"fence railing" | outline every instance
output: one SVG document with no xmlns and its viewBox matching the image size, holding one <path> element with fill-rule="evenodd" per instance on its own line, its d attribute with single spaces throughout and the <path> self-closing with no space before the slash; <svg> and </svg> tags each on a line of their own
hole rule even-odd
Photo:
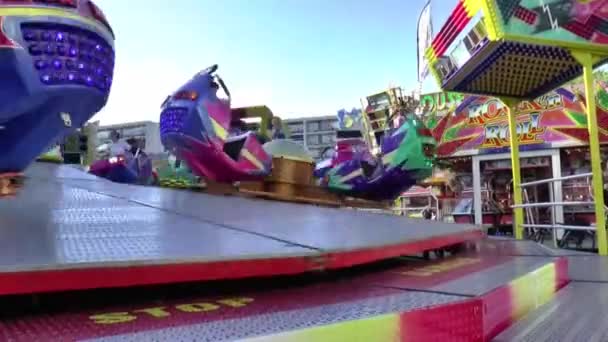
<svg viewBox="0 0 608 342">
<path fill-rule="evenodd" d="M 558 247 L 557 231 L 562 229 L 568 231 L 584 231 L 593 232 L 597 229 L 594 225 L 586 226 L 568 225 L 556 222 L 556 218 L 555 207 L 576 206 L 583 206 L 594 205 L 594 202 L 584 201 L 564 201 L 556 202 L 554 199 L 554 191 L 550 191 L 549 194 L 550 198 L 550 202 L 536 203 L 526 203 L 519 205 L 513 205 L 512 208 L 522 208 L 526 209 L 533 208 L 551 208 L 551 224 L 534 223 L 535 221 L 532 217 L 527 220 L 532 223 L 523 224 L 523 228 L 534 229 L 548 229 L 552 230 L 553 241 L 556 248 Z M 592 177 L 592 173 L 581 174 L 547 179 L 523 183 L 519 186 L 524 190 L 526 188 L 543 184 L 550 184 L 562 181 Z"/>
</svg>

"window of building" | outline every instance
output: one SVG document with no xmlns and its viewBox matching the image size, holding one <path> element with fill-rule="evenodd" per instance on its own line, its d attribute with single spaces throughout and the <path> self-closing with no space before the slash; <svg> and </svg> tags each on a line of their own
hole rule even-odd
<svg viewBox="0 0 608 342">
<path fill-rule="evenodd" d="M 110 131 L 101 131 L 97 133 L 97 139 L 100 140 L 106 140 L 110 139 Z"/>
<path fill-rule="evenodd" d="M 312 121 L 307 123 L 307 129 L 310 133 L 311 132 L 319 131 L 320 128 L 319 121 Z"/>
<path fill-rule="evenodd" d="M 304 127 L 303 123 L 289 123 L 288 126 L 289 130 L 293 133 L 299 133 L 303 132 L 304 128 Z"/>
<path fill-rule="evenodd" d="M 144 136 L 145 134 L 145 127 L 140 127 L 142 126 L 138 127 L 124 128 L 121 133 L 123 137 Z"/>
<path fill-rule="evenodd" d="M 336 141 L 335 140 L 334 134 L 325 134 L 321 136 L 321 143 L 326 144 L 332 144 Z"/>
<path fill-rule="evenodd" d="M 298 142 L 303 142 L 304 140 L 303 135 L 299 134 L 292 134 L 291 136 L 291 140 Z"/>
<path fill-rule="evenodd" d="M 322 150 L 315 148 L 310 148 L 308 149 L 313 158 L 318 159 L 321 157 L 322 151 Z"/>
<path fill-rule="evenodd" d="M 307 137 L 307 144 L 310 145 L 316 145 L 320 144 L 320 136 L 318 135 L 311 135 Z"/>
<path fill-rule="evenodd" d="M 321 130 L 325 131 L 329 131 L 334 130 L 334 126 L 336 122 L 335 120 L 324 120 L 321 125 Z"/>
</svg>

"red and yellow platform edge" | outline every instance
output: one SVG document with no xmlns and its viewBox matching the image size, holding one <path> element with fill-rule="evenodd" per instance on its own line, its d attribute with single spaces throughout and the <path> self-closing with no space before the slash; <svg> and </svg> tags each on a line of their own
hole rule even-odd
<svg viewBox="0 0 608 342">
<path fill-rule="evenodd" d="M 185 262 L 178 261 L 155 264 L 142 264 L 125 262 L 118 264 L 109 264 L 88 265 L 77 268 L 54 268 L 22 271 L 0 272 L 0 295 L 10 295 L 65 291 L 166 284 L 197 281 L 226 280 L 247 278 L 292 275 L 323 270 L 331 270 L 364 264 L 406 255 L 414 255 L 427 251 L 483 239 L 486 235 L 479 229 L 469 229 L 461 232 L 405 241 L 391 245 L 355 248 L 346 250 L 326 251 L 301 256 L 295 255 L 280 255 L 273 257 L 216 261 Z"/>
<path fill-rule="evenodd" d="M 405 342 L 422 341 L 489 341 L 522 317 L 551 300 L 560 289 L 568 283 L 568 262 L 566 258 L 560 258 L 504 285 L 480 297 L 449 304 L 430 307 L 414 311 L 377 316 L 368 318 L 255 338 L 248 339 L 244 341 L 364 341 L 401 341 Z"/>
</svg>

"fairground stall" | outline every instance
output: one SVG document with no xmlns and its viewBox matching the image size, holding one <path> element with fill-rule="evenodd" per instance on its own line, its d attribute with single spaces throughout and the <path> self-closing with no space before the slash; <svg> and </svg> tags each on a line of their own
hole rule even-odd
<svg viewBox="0 0 608 342">
<path fill-rule="evenodd" d="M 452 214 L 454 221 L 482 224 L 510 234 L 513 222 L 512 173 L 509 150 L 507 109 L 501 101 L 493 97 L 466 95 L 455 93 L 437 93 L 421 96 L 421 109 L 427 124 L 439 142 L 438 153 L 441 165 L 451 170 L 458 191 L 454 195 L 457 200 Z M 591 173 L 591 167 L 586 116 L 578 85 L 563 87 L 531 101 L 523 101 L 517 106 L 518 124 L 518 140 L 520 145 L 522 182 L 527 183 L 549 178 L 558 178 Z M 582 178 L 566 179 L 561 182 L 538 184 L 523 191 L 524 202 L 532 203 L 561 202 L 580 202 L 579 206 L 557 206 L 553 212 L 550 208 L 527 208 L 525 214 L 527 222 L 546 223 L 553 221 L 570 225 L 589 226 L 595 222 L 590 175 Z M 608 142 L 608 94 L 603 83 L 597 81 L 596 94 L 598 103 L 597 112 L 601 143 Z M 606 163 L 608 150 L 602 146 L 602 161 Z"/>
<path fill-rule="evenodd" d="M 498 153 L 510 151 L 511 163 L 493 165 L 494 175 L 506 168 L 510 168 L 512 176 L 512 192 L 513 226 L 516 239 L 523 239 L 529 228 L 559 230 L 564 228 L 562 223 L 553 222 L 547 225 L 524 220 L 524 211 L 559 208 L 562 204 L 577 208 L 583 204 L 593 204 L 596 223 L 595 227 L 574 227 L 581 231 L 590 230 L 597 234 L 599 251 L 601 255 L 608 255 L 608 242 L 606 238 L 600 141 L 602 120 L 598 120 L 594 92 L 593 69 L 605 62 L 608 57 L 608 36 L 605 29 L 607 5 L 605 1 L 482 1 L 460 0 L 448 19 L 431 42 L 426 53 L 432 73 L 443 91 L 451 91 L 476 95 L 493 96 L 501 100 L 488 104 L 485 117 L 473 111 L 468 119 L 460 115 L 461 124 L 480 126 L 475 133 L 467 131 L 449 146 L 454 150 L 467 143 L 478 148 L 491 149 Z M 570 139 L 587 140 L 588 136 L 594 201 L 581 201 L 561 202 L 555 199 L 546 202 L 524 203 L 524 197 L 537 183 L 522 182 L 522 176 L 527 177 L 527 167 L 521 169 L 520 160 L 542 157 L 550 158 L 554 177 L 545 179 L 542 183 L 552 184 L 555 193 L 562 179 L 556 176 L 559 141 Z M 560 124 L 542 120 L 538 112 L 542 109 L 543 99 L 558 100 L 557 96 L 546 94 L 583 75 L 585 105 L 581 109 L 574 106 L 582 115 L 570 115 L 564 121 L 568 126 L 565 133 Z M 475 197 L 475 213 L 477 221 L 482 220 L 481 181 L 473 185 Z M 481 163 L 502 158 L 479 156 L 473 163 L 473 173 L 482 173 Z M 506 112 L 507 123 L 491 124 L 501 112 Z M 568 102 L 577 102 L 573 93 L 560 94 L 562 102 L 568 96 Z M 483 107 L 475 106 L 480 99 L 473 98 L 469 100 L 476 110 Z M 585 127 L 581 121 L 593 123 L 576 132 L 576 127 Z M 541 145 L 541 149 L 531 149 L 529 145 Z M 540 102 L 542 108 L 535 108 L 534 102 Z M 489 186 L 501 181 L 491 181 Z M 501 110 L 501 103 L 507 106 Z"/>
</svg>

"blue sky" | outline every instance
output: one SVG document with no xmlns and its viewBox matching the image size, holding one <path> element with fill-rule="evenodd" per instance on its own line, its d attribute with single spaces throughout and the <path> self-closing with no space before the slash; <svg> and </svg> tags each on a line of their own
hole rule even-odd
<svg viewBox="0 0 608 342">
<path fill-rule="evenodd" d="M 220 64 L 219 72 L 231 90 L 235 106 L 266 104 L 278 115 L 284 118 L 319 115 L 332 115 L 340 108 L 360 107 L 360 98 L 397 84 L 409 90 L 416 87 L 416 20 L 426 0 L 199 0 L 168 1 L 164 0 L 99 0 L 99 4 L 116 32 L 117 57 L 115 80 L 108 105 L 95 118 L 105 124 L 143 120 L 158 120 L 160 104 L 166 96 L 200 70 L 212 64 Z M 433 22 L 436 33 L 458 0 L 433 0 Z M 423 90 L 430 91 L 437 89 L 434 80 L 428 78 Z"/>
</svg>

